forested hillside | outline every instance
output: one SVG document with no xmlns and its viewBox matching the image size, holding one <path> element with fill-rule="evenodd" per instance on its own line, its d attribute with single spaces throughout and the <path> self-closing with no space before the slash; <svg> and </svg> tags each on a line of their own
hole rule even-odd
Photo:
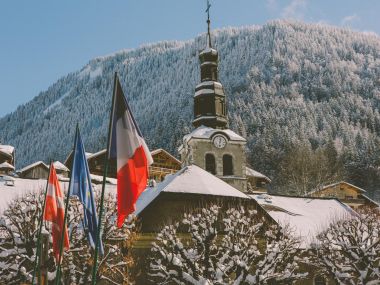
<svg viewBox="0 0 380 285">
<path fill-rule="evenodd" d="M 371 197 L 380 196 L 380 38 L 374 36 L 333 27 L 284 21 L 275 21 L 260 27 L 229 28 L 213 32 L 213 39 L 220 55 L 220 80 L 224 85 L 227 94 L 230 128 L 248 137 L 248 161 L 255 168 L 273 179 L 273 191 L 301 194 L 325 183 L 344 179 L 368 190 Z M 35 160 L 64 159 L 72 146 L 76 122 L 80 124 L 87 150 L 93 152 L 105 147 L 114 72 L 119 72 L 124 89 L 143 133 L 151 149 L 162 147 L 175 154 L 183 135 L 191 129 L 194 88 L 200 77 L 198 53 L 205 45 L 205 36 L 201 36 L 186 42 L 162 42 L 97 58 L 89 62 L 85 67 L 62 78 L 32 100 L 0 120 L 0 142 L 15 145 L 17 169 Z"/>
</svg>

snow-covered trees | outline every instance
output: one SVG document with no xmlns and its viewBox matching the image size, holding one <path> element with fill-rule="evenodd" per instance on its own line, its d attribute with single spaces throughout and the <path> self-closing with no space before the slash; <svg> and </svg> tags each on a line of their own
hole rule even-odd
<svg viewBox="0 0 380 285">
<path fill-rule="evenodd" d="M 0 283 L 17 284 L 31 281 L 35 256 L 38 227 L 38 221 L 41 215 L 43 196 L 42 192 L 33 192 L 14 200 L 4 212 L 0 224 Z M 137 236 L 138 230 L 135 218 L 130 217 L 120 230 L 116 227 L 115 219 L 116 213 L 115 200 L 112 195 L 106 195 L 104 209 L 103 240 L 105 255 L 100 257 L 97 275 L 97 281 L 104 280 L 114 284 L 122 284 L 132 278 L 130 272 L 134 266 L 134 260 L 131 254 L 131 246 Z M 83 213 L 80 202 L 74 198 L 70 201 L 68 223 L 70 242 L 70 250 L 64 253 L 62 268 L 62 278 L 65 284 L 88 284 L 91 279 L 92 261 L 93 254 L 82 225 Z M 55 278 L 55 261 L 52 254 L 49 254 L 48 267 L 48 276 L 51 281 Z"/>
<path fill-rule="evenodd" d="M 265 225 L 254 210 L 248 210 L 243 207 L 224 209 L 216 205 L 212 205 L 189 214 L 185 214 L 181 222 L 165 226 L 157 236 L 157 239 L 152 248 L 153 255 L 150 265 L 150 276 L 155 284 L 165 284 L 169 281 L 178 284 L 267 284 L 272 281 L 278 284 L 298 279 L 305 276 L 299 272 L 297 260 L 299 242 L 291 234 L 289 228 L 281 228 L 276 225 Z"/>
<path fill-rule="evenodd" d="M 328 26 L 285 21 L 274 21 L 259 27 L 230 28 L 212 32 L 214 44 L 220 55 L 220 79 L 226 89 L 229 120 L 232 130 L 246 135 L 250 152 L 248 160 L 254 168 L 271 178 L 273 190 L 281 183 L 276 180 L 280 170 L 278 165 L 290 149 L 297 148 L 305 143 L 310 145 L 313 151 L 333 141 L 340 144 L 339 156 L 344 158 L 345 179 L 371 193 L 380 188 L 378 149 L 380 134 L 380 86 L 377 81 L 380 76 L 380 41 L 378 37 Z M 2 142 L 16 146 L 18 168 L 38 160 L 63 160 L 69 152 L 77 121 L 82 128 L 87 151 L 95 152 L 105 147 L 114 71 L 118 71 L 125 91 L 140 127 L 151 149 L 158 147 L 164 148 L 175 155 L 179 139 L 191 127 L 194 89 L 200 78 L 198 51 L 205 46 L 205 36 L 186 42 L 164 42 L 124 51 L 90 61 L 82 70 L 70 74 L 59 80 L 31 101 L 0 120 L 0 138 Z"/>
<path fill-rule="evenodd" d="M 314 249 L 310 250 L 318 267 L 327 274 L 331 276 L 338 284 L 350 284 L 369 285 L 380 284 L 380 213 L 378 210 L 365 209 L 360 211 L 355 215 L 348 219 L 340 220 L 330 226 L 324 233 L 320 234 Z"/>
</svg>

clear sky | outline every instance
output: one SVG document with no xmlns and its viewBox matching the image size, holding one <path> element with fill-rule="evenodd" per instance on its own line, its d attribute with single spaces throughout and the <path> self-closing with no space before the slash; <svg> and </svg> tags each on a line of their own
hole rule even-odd
<svg viewBox="0 0 380 285">
<path fill-rule="evenodd" d="M 167 40 L 184 40 L 192 38 L 206 31 L 205 16 L 206 0 L 50 0 L 0 0 L 0 117 L 15 110 L 17 106 L 30 100 L 61 77 L 84 66 L 89 60 L 97 56 L 105 55 L 121 49 L 138 47 L 143 44 Z M 272 19 L 293 18 L 309 22 L 322 22 L 334 25 L 351 27 L 352 29 L 380 34 L 380 0 L 211 0 L 211 10 L 212 28 L 219 28 L 228 26 L 261 25 Z"/>
</svg>

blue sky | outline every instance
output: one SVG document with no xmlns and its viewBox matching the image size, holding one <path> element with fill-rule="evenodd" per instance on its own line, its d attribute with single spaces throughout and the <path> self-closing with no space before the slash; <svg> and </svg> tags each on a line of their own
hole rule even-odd
<svg viewBox="0 0 380 285">
<path fill-rule="evenodd" d="M 134 48 L 146 43 L 157 42 L 163 40 L 183 40 L 190 39 L 206 30 L 205 15 L 206 0 L 66 0 L 62 1 L 42 0 L 29 1 L 25 0 L 1 0 L 0 5 L 0 117 L 16 109 L 18 105 L 25 103 L 47 88 L 58 79 L 68 73 L 79 69 L 94 57 L 108 54 L 124 48 Z M 261 25 L 272 19 L 292 18 L 310 22 L 321 22 L 333 25 L 350 27 L 355 30 L 380 33 L 380 1 L 374 0 L 213 0 L 211 10 L 212 28 L 219 28 L 228 26 Z"/>
</svg>

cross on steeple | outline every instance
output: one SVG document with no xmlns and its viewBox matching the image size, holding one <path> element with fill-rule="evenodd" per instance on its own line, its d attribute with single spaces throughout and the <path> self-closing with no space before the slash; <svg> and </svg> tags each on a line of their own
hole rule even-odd
<svg viewBox="0 0 380 285">
<path fill-rule="evenodd" d="M 208 47 L 211 48 L 212 48 L 211 40 L 210 25 L 210 11 L 211 5 L 209 1 L 210 0 L 207 0 L 207 6 L 206 10 L 207 16 L 208 32 L 207 35 L 208 43 Z"/>
</svg>

